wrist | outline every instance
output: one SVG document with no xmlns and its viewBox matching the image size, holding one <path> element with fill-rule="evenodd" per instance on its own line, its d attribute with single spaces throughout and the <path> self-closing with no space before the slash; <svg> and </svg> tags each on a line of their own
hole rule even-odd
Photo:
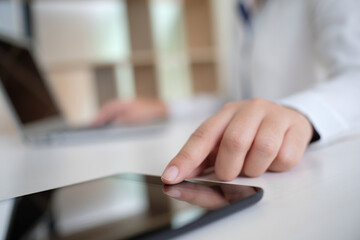
<svg viewBox="0 0 360 240">
<path fill-rule="evenodd" d="M 302 118 L 305 123 L 306 127 L 310 133 L 309 136 L 309 144 L 319 141 L 321 137 L 320 136 L 320 135 L 308 117 L 304 114 L 296 109 L 289 107 L 285 107 L 291 110 L 297 112 L 295 113 L 299 114 L 300 118 Z"/>
</svg>

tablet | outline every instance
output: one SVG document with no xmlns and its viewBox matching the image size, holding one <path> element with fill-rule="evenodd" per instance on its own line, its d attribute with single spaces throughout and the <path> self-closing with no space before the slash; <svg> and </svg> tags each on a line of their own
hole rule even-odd
<svg viewBox="0 0 360 240">
<path fill-rule="evenodd" d="M 112 240 L 123 239 L 167 239 L 189 231 L 243 209 L 257 202 L 262 198 L 263 192 L 262 188 L 193 180 L 188 180 L 176 185 L 164 185 L 159 176 L 153 176 L 134 174 L 121 174 L 113 176 L 78 184 L 15 198 L 12 206 L 11 215 L 6 232 L 6 239 L 10 240 L 44 239 L 75 240 L 90 239 Z"/>
</svg>

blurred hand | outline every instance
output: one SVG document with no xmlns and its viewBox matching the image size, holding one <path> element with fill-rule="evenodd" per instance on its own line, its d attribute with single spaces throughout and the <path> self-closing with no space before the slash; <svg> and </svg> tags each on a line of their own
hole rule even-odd
<svg viewBox="0 0 360 240">
<path fill-rule="evenodd" d="M 252 100 L 228 103 L 216 114 L 204 122 L 192 135 L 174 159 L 169 163 L 162 176 L 163 182 L 167 184 L 173 184 L 181 182 L 186 178 L 191 178 L 197 176 L 206 168 L 211 166 L 215 166 L 215 173 L 220 180 L 227 181 L 231 181 L 242 173 L 249 177 L 258 177 L 268 170 L 278 172 L 285 171 L 296 165 L 302 157 L 305 150 L 312 137 L 313 131 L 312 125 L 308 119 L 298 111 L 261 99 L 252 99 Z"/>
<path fill-rule="evenodd" d="M 118 100 L 114 100 L 104 105 L 100 110 L 96 119 L 93 124 L 95 126 L 99 126 L 110 123 L 114 124 L 129 123 L 138 123 L 147 122 L 167 117 L 168 114 L 166 105 L 160 100 L 152 99 L 138 98 L 140 99 L 129 100 L 131 101 Z"/>
</svg>

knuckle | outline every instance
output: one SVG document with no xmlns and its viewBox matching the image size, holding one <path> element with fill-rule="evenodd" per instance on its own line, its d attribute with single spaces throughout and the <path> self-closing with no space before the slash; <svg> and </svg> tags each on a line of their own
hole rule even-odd
<svg viewBox="0 0 360 240">
<path fill-rule="evenodd" d="M 254 150 L 259 153 L 263 156 L 268 157 L 274 156 L 276 153 L 276 145 L 274 140 L 272 140 L 272 138 L 263 139 L 255 141 L 254 146 Z"/>
<path fill-rule="evenodd" d="M 203 126 L 199 127 L 196 131 L 192 133 L 191 138 L 200 139 L 200 140 L 207 139 L 207 134 L 208 136 L 207 132 L 208 132 L 205 127 L 201 127 Z"/>
<path fill-rule="evenodd" d="M 245 151 L 248 145 L 248 144 L 245 138 L 240 134 L 236 132 L 233 132 L 224 137 L 224 146 L 227 150 L 232 151 Z"/>
<path fill-rule="evenodd" d="M 184 162 L 191 162 L 193 161 L 193 157 L 192 156 L 189 152 L 185 150 L 181 150 L 177 155 L 176 157 L 178 160 L 178 161 L 182 162 L 186 161 Z"/>
<path fill-rule="evenodd" d="M 279 154 L 276 160 L 276 167 L 277 171 L 287 171 L 294 167 L 297 164 L 298 160 L 297 158 L 289 154 L 285 153 L 280 153 L 282 154 Z"/>
</svg>

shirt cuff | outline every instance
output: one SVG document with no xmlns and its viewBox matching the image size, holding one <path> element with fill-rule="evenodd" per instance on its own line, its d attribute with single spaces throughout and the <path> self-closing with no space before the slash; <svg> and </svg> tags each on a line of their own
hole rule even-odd
<svg viewBox="0 0 360 240">
<path fill-rule="evenodd" d="M 276 102 L 279 104 L 296 109 L 303 114 L 309 119 L 313 126 L 317 131 L 320 136 L 320 142 L 327 142 L 335 139 L 346 132 L 349 128 L 349 127 L 345 120 L 324 100 L 317 94 L 311 91 L 306 91 L 287 97 Z"/>
</svg>

